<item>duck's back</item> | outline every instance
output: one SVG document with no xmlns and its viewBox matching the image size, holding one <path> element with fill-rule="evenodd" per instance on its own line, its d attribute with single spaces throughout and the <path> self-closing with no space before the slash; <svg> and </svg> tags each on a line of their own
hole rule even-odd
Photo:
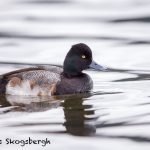
<svg viewBox="0 0 150 150">
<path fill-rule="evenodd" d="M 20 95 L 52 95 L 55 91 L 56 85 L 59 80 L 60 82 L 60 75 L 62 71 L 62 68 L 54 66 L 48 66 L 50 67 L 45 66 L 41 66 L 39 67 L 23 69 L 19 70 L 4 74 L 0 76 L 0 92 L 1 94 Z"/>
</svg>

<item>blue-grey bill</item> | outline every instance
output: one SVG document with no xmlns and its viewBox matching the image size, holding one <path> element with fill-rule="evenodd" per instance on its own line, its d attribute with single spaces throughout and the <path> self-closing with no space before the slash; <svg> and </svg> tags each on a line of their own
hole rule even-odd
<svg viewBox="0 0 150 150">
<path fill-rule="evenodd" d="M 100 71 L 104 71 L 108 69 L 107 68 L 98 64 L 94 61 L 93 60 L 89 67 L 92 69 Z"/>
</svg>

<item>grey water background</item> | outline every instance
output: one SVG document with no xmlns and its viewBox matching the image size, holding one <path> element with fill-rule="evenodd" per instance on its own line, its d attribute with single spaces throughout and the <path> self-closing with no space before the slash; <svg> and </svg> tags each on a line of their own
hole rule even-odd
<svg viewBox="0 0 150 150">
<path fill-rule="evenodd" d="M 29 64 L 49 64 L 62 65 L 65 56 L 67 52 L 73 44 L 81 42 L 88 44 L 93 51 L 93 57 L 97 62 L 106 66 L 110 69 L 106 72 L 85 71 L 93 78 L 94 84 L 94 90 L 89 94 L 84 94 L 63 96 L 51 97 L 40 97 L 6 96 L 0 97 L 0 140 L 5 140 L 5 138 L 20 139 L 26 139 L 30 137 L 33 139 L 41 139 L 48 138 L 51 140 L 51 144 L 43 148 L 46 149 L 85 149 L 89 150 L 92 149 L 97 150 L 101 149 L 136 150 L 142 149 L 149 150 L 150 146 L 150 56 L 150 0 L 53 0 L 0 0 L 0 74 L 13 70 L 30 66 Z M 19 145 L 6 145 L 4 143 L 0 145 L 0 149 L 17 149 L 23 148 Z M 27 145 L 22 149 L 43 149 L 41 145 L 35 145 Z"/>
</svg>

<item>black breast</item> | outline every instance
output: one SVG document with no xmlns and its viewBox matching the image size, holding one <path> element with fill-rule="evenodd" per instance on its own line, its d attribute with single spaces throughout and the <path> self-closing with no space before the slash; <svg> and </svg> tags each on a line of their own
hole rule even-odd
<svg viewBox="0 0 150 150">
<path fill-rule="evenodd" d="M 56 95 L 69 94 L 78 93 L 89 92 L 93 87 L 93 82 L 89 75 L 85 74 L 83 74 L 80 76 L 69 78 L 68 78 L 62 75 L 61 77 L 61 81 L 57 83 L 56 89 L 56 93 L 55 93 Z"/>
</svg>

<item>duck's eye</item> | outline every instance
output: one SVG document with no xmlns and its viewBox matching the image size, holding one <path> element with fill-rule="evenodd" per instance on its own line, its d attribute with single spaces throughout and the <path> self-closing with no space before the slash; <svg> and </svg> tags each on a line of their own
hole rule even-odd
<svg viewBox="0 0 150 150">
<path fill-rule="evenodd" d="M 84 55 L 81 56 L 83 57 L 81 58 L 86 59 L 86 56 Z"/>
</svg>

